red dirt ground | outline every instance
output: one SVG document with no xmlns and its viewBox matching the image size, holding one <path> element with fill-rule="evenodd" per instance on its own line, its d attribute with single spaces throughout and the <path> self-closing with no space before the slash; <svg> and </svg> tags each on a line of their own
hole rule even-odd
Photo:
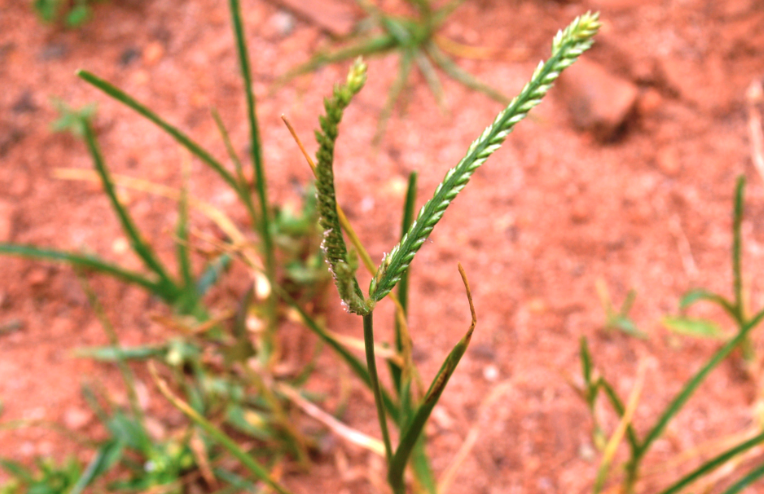
<svg viewBox="0 0 764 494">
<path fill-rule="evenodd" d="M 463 67 L 512 96 L 523 86 L 538 60 L 548 56 L 551 36 L 574 17 L 590 9 L 602 11 L 603 29 L 587 57 L 640 87 L 638 110 L 616 142 L 603 143 L 576 129 L 557 89 L 476 174 L 413 263 L 411 327 L 417 359 L 426 380 L 469 325 L 469 311 L 455 264 L 461 261 L 471 280 L 479 320 L 472 346 L 452 380 L 428 430 L 435 473 L 445 470 L 473 425 L 481 438 L 458 474 L 453 493 L 574 493 L 590 491 L 596 470 L 588 411 L 564 377 L 579 375 L 578 338 L 588 336 L 598 366 L 624 397 L 631 391 L 640 361 L 647 364 L 645 388 L 633 422 L 642 434 L 680 387 L 719 346 L 719 342 L 678 339 L 660 325 L 661 316 L 675 312 L 680 295 L 698 285 L 729 295 L 732 195 L 736 176 L 749 176 L 744 229 L 746 276 L 752 308 L 764 307 L 764 285 L 755 273 L 764 256 L 764 184 L 752 165 L 745 97 L 747 85 L 764 75 L 764 6 L 754 0 L 580 1 L 470 0 L 450 20 L 443 34 L 464 44 L 505 49 L 490 60 L 459 60 Z M 152 125 L 77 79 L 73 70 L 83 67 L 118 85 L 191 134 L 219 158 L 226 154 L 207 109 L 218 108 L 239 151 L 246 150 L 246 118 L 226 1 L 122 0 L 98 5 L 93 21 L 74 32 L 40 26 L 27 2 L 0 0 L 0 240 L 93 251 L 135 269 L 140 263 L 122 248 L 123 236 L 102 192 L 88 184 L 54 179 L 54 168 L 91 168 L 84 145 L 68 135 L 50 133 L 53 96 L 77 106 L 96 100 L 98 136 L 109 167 L 114 171 L 178 187 L 182 155 L 173 141 Z M 419 169 L 420 204 L 501 108 L 497 103 L 444 78 L 448 116 L 439 112 L 423 79 L 415 76 L 404 113 L 396 113 L 378 151 L 370 146 L 378 115 L 397 66 L 394 56 L 370 60 L 369 83 L 346 115 L 337 151 L 336 170 L 340 201 L 376 260 L 396 242 L 406 174 Z M 101 376 L 108 383 L 118 383 L 113 369 L 70 356 L 73 349 L 107 342 L 70 268 L 0 257 L 0 326 L 19 321 L 21 330 L 0 335 L 0 396 L 3 422 L 26 418 L 64 422 L 86 432 L 95 426 L 80 395 L 80 383 Z M 285 113 L 309 145 L 323 96 L 344 76 L 346 66 L 330 66 L 268 95 L 273 79 L 330 42 L 318 27 L 298 18 L 291 33 L 279 31 L 280 8 L 263 0 L 244 0 L 244 19 L 250 46 L 270 191 L 276 202 L 295 201 L 293 182 L 305 183 L 311 175 L 279 117 Z M 646 472 L 694 446 L 755 427 L 754 406 L 763 389 L 733 359 L 721 365 L 664 434 L 648 457 Z M 350 476 L 354 467 L 376 476 L 380 463 L 369 454 L 338 441 L 321 457 L 314 477 L 289 476 L 285 483 L 296 492 L 376 492 L 369 480 Z M 165 332 L 147 316 L 159 307 L 143 293 L 98 276 L 92 279 L 125 345 L 157 341 Z M 175 204 L 132 191 L 126 197 L 137 222 L 163 255 L 171 260 Z M 38 454 L 66 457 L 77 446 L 47 429 L 0 430 L 0 456 L 26 461 Z M 604 314 L 594 290 L 596 280 L 604 279 L 618 304 L 632 287 L 639 294 L 631 316 L 649 336 L 648 341 L 602 331 Z M 219 206 L 243 223 L 244 215 L 231 192 L 199 162 L 193 162 L 191 192 Z M 345 421 L 376 435 L 372 399 L 359 387 Z M 360 322 L 331 303 L 330 324 L 336 331 L 360 335 Z M 653 493 L 698 459 L 647 478 L 640 490 Z M 503 397 L 481 413 L 480 404 L 493 389 L 505 385 Z M 329 366 L 317 378 L 335 387 L 338 370 Z M 338 475 L 333 464 L 340 451 L 347 454 L 350 465 Z M 617 424 L 607 407 L 601 407 L 607 431 Z M 152 392 L 149 408 L 162 409 L 162 400 Z M 699 307 L 695 314 L 719 317 L 718 313 Z M 377 325 L 386 328 L 390 307 Z"/>
</svg>

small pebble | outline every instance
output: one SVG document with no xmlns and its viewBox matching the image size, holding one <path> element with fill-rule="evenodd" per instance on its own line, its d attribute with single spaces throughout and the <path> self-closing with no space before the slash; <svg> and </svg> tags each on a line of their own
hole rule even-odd
<svg viewBox="0 0 764 494">
<path fill-rule="evenodd" d="M 93 415 L 89 411 L 76 407 L 69 407 L 64 414 L 63 421 L 67 428 L 73 430 L 79 430 L 85 427 L 92 419 Z"/>
<path fill-rule="evenodd" d="M 681 164 L 677 148 L 671 147 L 664 147 L 657 152 L 656 159 L 656 164 L 661 171 L 666 175 L 670 177 L 675 177 L 681 170 Z"/>
<path fill-rule="evenodd" d="M 486 381 L 490 382 L 494 382 L 498 379 L 499 375 L 499 369 L 495 365 L 491 364 L 483 368 L 483 376 Z"/>
<path fill-rule="evenodd" d="M 280 10 L 270 18 L 270 22 L 280 37 L 285 37 L 289 35 L 293 32 L 295 25 L 295 20 L 292 14 L 284 10 Z"/>
<path fill-rule="evenodd" d="M 559 79 L 560 88 L 570 110 L 574 123 L 579 129 L 590 132 L 600 141 L 607 141 L 616 137 L 632 113 L 637 101 L 639 90 L 635 84 L 611 73 L 597 63 L 582 58 L 562 73 Z"/>
<path fill-rule="evenodd" d="M 164 47 L 161 43 L 157 41 L 153 41 L 147 45 L 143 53 L 143 62 L 146 67 L 151 67 L 157 64 L 163 57 L 165 53 Z"/>
</svg>

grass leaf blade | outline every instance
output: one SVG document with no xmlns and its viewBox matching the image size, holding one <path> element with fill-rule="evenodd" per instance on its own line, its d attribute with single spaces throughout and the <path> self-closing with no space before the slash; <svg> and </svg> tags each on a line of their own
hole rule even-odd
<svg viewBox="0 0 764 494">
<path fill-rule="evenodd" d="M 146 289 L 169 302 L 173 300 L 169 293 L 165 293 L 160 285 L 140 274 L 125 269 L 92 255 L 77 254 L 51 249 L 40 248 L 35 246 L 4 243 L 0 243 L 0 254 L 20 256 L 20 257 L 57 262 L 63 262 L 77 267 L 91 270 L 112 276 L 128 283 L 137 285 Z"/>
<path fill-rule="evenodd" d="M 399 444 L 389 466 L 388 479 L 395 492 L 403 492 L 403 475 L 410 456 L 422 433 L 426 422 L 440 398 L 450 378 L 456 369 L 470 342 L 477 320 L 468 282 L 462 266 L 458 266 L 464 283 L 471 311 L 471 324 L 467 332 L 448 355 L 432 382 L 420 406 L 414 413 L 410 421 L 403 427 Z"/>
<path fill-rule="evenodd" d="M 731 448 L 706 462 L 660 493 L 661 494 L 675 494 L 699 478 L 707 474 L 739 454 L 744 452 L 764 442 L 764 433 L 761 433 Z"/>
<path fill-rule="evenodd" d="M 160 279 L 160 285 L 169 292 L 178 295 L 180 290 L 171 279 L 165 268 L 157 257 L 148 243 L 143 239 L 132 218 L 126 209 L 120 202 L 117 196 L 114 184 L 106 167 L 91 127 L 87 120 L 83 120 L 84 137 L 97 172 L 100 177 L 104 190 L 107 195 L 124 231 L 130 240 L 132 248 L 148 268 L 156 273 Z"/>
<path fill-rule="evenodd" d="M 735 349 L 747 336 L 751 330 L 759 324 L 764 317 L 764 311 L 761 311 L 752 319 L 744 325 L 737 335 L 719 350 L 714 355 L 690 380 L 683 388 L 670 404 L 649 432 L 640 447 L 639 453 L 639 457 L 643 456 L 655 440 L 661 435 L 668 423 L 680 410 L 711 371 Z"/>
<path fill-rule="evenodd" d="M 743 491 L 747 487 L 755 482 L 763 476 L 764 476 L 764 464 L 761 464 L 748 473 L 747 475 L 737 482 L 722 494 L 736 494 Z"/>
<path fill-rule="evenodd" d="M 181 131 L 164 120 L 148 108 L 115 86 L 91 73 L 84 70 L 79 70 L 75 73 L 82 79 L 116 100 L 124 104 L 149 120 L 165 131 L 179 143 L 211 168 L 235 190 L 239 192 L 237 182 L 233 175 L 229 172 L 208 152 Z"/>
</svg>

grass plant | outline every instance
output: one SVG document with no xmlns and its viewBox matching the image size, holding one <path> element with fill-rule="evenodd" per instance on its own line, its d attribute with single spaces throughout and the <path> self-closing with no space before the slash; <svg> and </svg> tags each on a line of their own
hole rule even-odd
<svg viewBox="0 0 764 494">
<path fill-rule="evenodd" d="M 94 3 L 99 2 L 104 0 L 34 0 L 32 5 L 40 19 L 47 23 L 63 23 L 66 27 L 75 28 L 80 26 L 87 22 L 92 16 L 92 7 Z"/>
<path fill-rule="evenodd" d="M 699 301 L 706 301 L 716 304 L 729 314 L 736 326 L 734 334 L 684 385 L 661 413 L 642 437 L 638 434 L 629 414 L 629 408 L 604 376 L 596 373 L 587 340 L 582 337 L 580 352 L 584 382 L 584 388 L 580 390 L 594 419 L 595 427 L 595 443 L 602 445 L 604 434 L 597 419 L 596 404 L 601 391 L 621 421 L 625 432 L 620 436 L 613 434 L 619 441 L 625 436 L 629 451 L 629 458 L 623 467 L 625 472 L 622 481 L 622 492 L 629 493 L 635 492 L 645 458 L 657 439 L 664 433 L 669 424 L 684 407 L 695 392 L 713 370 L 736 349 L 746 345 L 752 332 L 764 318 L 764 309 L 749 315 L 744 305 L 742 281 L 742 228 L 745 178 L 741 177 L 737 181 L 734 204 L 732 261 L 733 267 L 733 301 L 707 290 L 699 289 L 688 292 L 680 302 L 680 308 L 686 308 Z M 764 442 L 764 434 L 754 434 L 705 462 L 680 479 L 661 491 L 661 494 L 675 494 L 739 456 Z M 729 494 L 738 492 L 757 481 L 764 475 L 764 467 L 757 466 L 722 493 Z M 708 331 L 706 323 L 694 320 L 674 318 L 672 323 L 688 332 L 705 335 Z M 603 460 L 603 467 L 600 471 L 594 489 L 595 493 L 601 492 L 613 471 L 609 462 Z"/>
<path fill-rule="evenodd" d="M 365 11 L 368 17 L 362 24 L 373 24 L 372 34 L 366 35 L 337 50 L 317 53 L 308 61 L 292 69 L 279 79 L 279 85 L 300 75 L 314 71 L 326 65 L 354 59 L 359 56 L 370 57 L 395 52 L 399 53 L 399 69 L 390 89 L 379 120 L 375 141 L 380 139 L 395 106 L 407 84 L 413 68 L 418 68 L 440 107 L 444 109 L 443 92 L 437 69 L 443 71 L 446 75 L 473 90 L 481 92 L 505 106 L 510 100 L 498 90 L 482 82 L 456 64 L 445 50 L 441 48 L 443 38 L 437 32 L 464 0 L 449 0 L 437 8 L 432 0 L 407 0 L 408 7 L 415 12 L 410 16 L 389 14 L 378 8 L 372 0 L 356 0 L 357 4 Z"/>
<path fill-rule="evenodd" d="M 349 234 L 357 250 L 352 251 L 346 246 L 343 234 L 345 218 L 337 204 L 334 186 L 334 151 L 343 114 L 354 95 L 360 91 L 366 80 L 366 65 L 358 59 L 351 68 L 346 83 L 335 88 L 332 97 L 324 101 L 326 114 L 320 118 L 320 130 L 315 133 L 319 146 L 316 156 L 315 168 L 320 224 L 324 232 L 323 251 L 345 309 L 362 317 L 366 363 L 359 362 L 339 341 L 327 341 L 362 379 L 374 396 L 387 466 L 387 480 L 395 494 L 406 492 L 404 474 L 407 466 L 411 463 L 418 485 L 426 492 L 436 492 L 437 488 L 423 448 L 423 429 L 429 417 L 468 346 L 476 324 L 476 317 L 465 272 L 459 267 L 468 297 L 472 321 L 467 332 L 448 355 L 426 391 L 418 396 L 414 379 L 416 370 L 410 357 L 411 340 L 408 331 L 404 332 L 405 319 L 396 331 L 396 347 L 402 350 L 401 366 L 393 375 L 395 389 L 391 392 L 384 387 L 378 375 L 373 316 L 376 304 L 391 293 L 397 284 L 405 280 L 411 261 L 455 197 L 467 184 L 471 176 L 501 145 L 511 131 L 546 94 L 562 70 L 571 65 L 592 43 L 592 38 L 599 28 L 598 15 L 586 14 L 576 20 L 553 39 L 551 59 L 538 65 L 530 81 L 521 92 L 468 149 L 465 157 L 453 168 L 447 172 L 443 181 L 413 221 L 413 193 L 409 194 L 404 215 L 404 233 L 399 244 L 392 249 L 379 267 L 371 269 L 374 273 L 367 296 L 362 290 L 355 275 L 359 263 L 356 252 L 364 252 L 363 247 L 357 244 L 355 235 Z M 186 406 L 170 398 L 187 416 L 201 425 L 203 418 L 194 416 Z M 399 430 L 397 445 L 393 443 L 389 421 Z M 399 307 L 407 307 L 404 284 L 403 297 L 397 298 Z"/>
</svg>

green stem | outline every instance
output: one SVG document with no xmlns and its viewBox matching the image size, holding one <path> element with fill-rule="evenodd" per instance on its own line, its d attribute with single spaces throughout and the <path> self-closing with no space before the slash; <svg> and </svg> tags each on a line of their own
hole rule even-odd
<svg viewBox="0 0 764 494">
<path fill-rule="evenodd" d="M 373 311 L 368 314 L 363 316 L 364 338 L 368 370 L 370 375 L 373 392 L 384 443 L 385 447 L 387 464 L 390 465 L 392 458 L 392 450 L 385 412 L 383 404 L 379 381 L 376 366 L 374 350 L 373 319 Z"/>
<path fill-rule="evenodd" d="M 274 247 L 270 229 L 269 210 L 265 173 L 263 165 L 260 134 L 256 114 L 256 103 L 252 87 L 251 72 L 247 47 L 245 42 L 239 0 L 230 0 L 230 4 L 239 60 L 243 79 L 247 105 L 247 114 L 251 137 L 251 152 L 256 181 L 256 187 L 261 216 L 260 217 L 259 228 L 264 250 L 266 275 L 272 286 L 275 282 L 275 258 Z M 270 319 L 265 337 L 265 345 L 264 358 L 269 359 L 274 348 L 275 342 L 276 311 L 277 299 L 275 291 L 271 291 L 269 302 Z"/>
</svg>

